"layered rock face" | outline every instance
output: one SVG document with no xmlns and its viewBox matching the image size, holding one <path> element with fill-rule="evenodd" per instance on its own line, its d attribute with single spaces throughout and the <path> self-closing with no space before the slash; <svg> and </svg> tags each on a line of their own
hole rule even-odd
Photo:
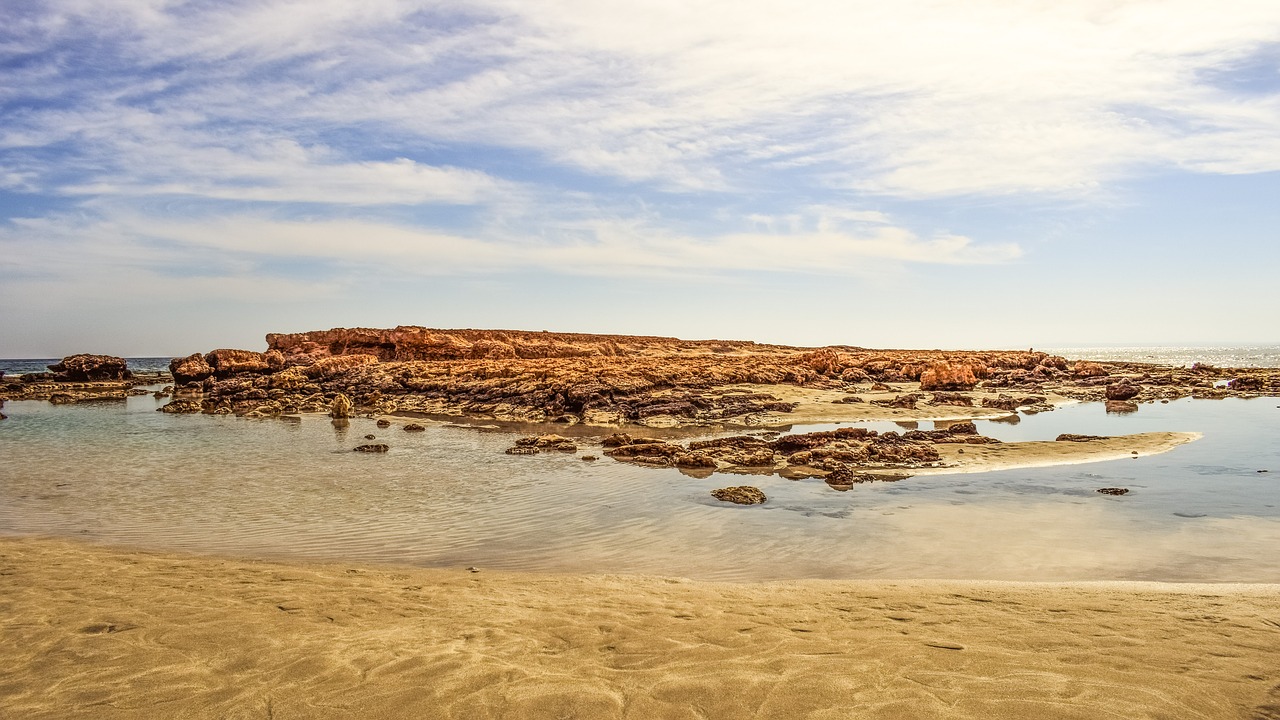
<svg viewBox="0 0 1280 720">
<path fill-rule="evenodd" d="M 443 330 L 412 326 L 400 326 L 392 329 L 344 328 L 292 334 L 267 334 L 268 349 L 280 352 L 289 363 L 307 365 L 329 356 L 370 355 L 382 362 L 409 361 L 533 359 L 662 355 L 683 351 L 705 351 L 727 353 L 756 353 L 787 349 L 744 341 L 684 341 L 677 338 L 494 330 Z"/>
</svg>

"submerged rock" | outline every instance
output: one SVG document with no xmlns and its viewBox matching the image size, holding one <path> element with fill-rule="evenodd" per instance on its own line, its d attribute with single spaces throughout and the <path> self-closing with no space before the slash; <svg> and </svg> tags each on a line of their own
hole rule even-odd
<svg viewBox="0 0 1280 720">
<path fill-rule="evenodd" d="M 1078 434 L 1064 433 L 1055 438 L 1056 441 L 1076 442 L 1086 442 L 1098 440 L 1105 440 L 1110 438 L 1110 436 L 1105 436 Z"/>
<path fill-rule="evenodd" d="M 202 412 L 202 403 L 198 400 L 187 398 L 177 398 L 158 409 L 158 411 L 171 414 L 193 414 Z"/>
<path fill-rule="evenodd" d="M 382 443 L 371 443 L 357 446 L 353 449 L 354 452 L 370 453 L 385 453 L 389 451 L 389 445 Z"/>
<path fill-rule="evenodd" d="M 760 489 L 753 486 L 735 486 L 710 490 L 712 496 L 721 501 L 744 505 L 764 504 L 768 498 Z"/>
<path fill-rule="evenodd" d="M 409 423 L 404 426 L 403 430 L 406 432 L 424 432 L 426 428 L 422 425 L 414 423 Z"/>
<path fill-rule="evenodd" d="M 1129 493 L 1129 489 L 1125 488 L 1119 488 L 1109 487 L 1096 490 L 1099 493 L 1107 495 L 1118 496 L 1124 495 Z"/>
</svg>

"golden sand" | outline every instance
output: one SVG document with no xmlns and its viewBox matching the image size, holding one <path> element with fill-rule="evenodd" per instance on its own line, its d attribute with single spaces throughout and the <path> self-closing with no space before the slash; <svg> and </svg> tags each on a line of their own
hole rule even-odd
<svg viewBox="0 0 1280 720">
<path fill-rule="evenodd" d="M 819 581 L 761 584 L 718 584 L 649 577 L 548 575 L 278 563 L 109 549 L 61 540 L 0 539 L 0 714 L 7 718 L 690 718 L 1280 718 L 1280 586 Z"/>
</svg>

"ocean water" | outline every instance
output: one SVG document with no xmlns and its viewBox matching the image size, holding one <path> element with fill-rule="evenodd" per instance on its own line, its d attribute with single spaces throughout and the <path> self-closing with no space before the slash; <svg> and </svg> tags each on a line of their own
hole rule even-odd
<svg viewBox="0 0 1280 720">
<path fill-rule="evenodd" d="M 1071 359 L 1084 359 L 1102 361 L 1153 363 L 1188 367 L 1196 363 L 1203 363 L 1225 368 L 1265 367 L 1269 368 L 1280 367 L 1280 345 L 1265 344 L 1244 346 L 1138 346 L 1127 347 L 1107 346 L 1038 348 L 1043 351 Z"/>
<path fill-rule="evenodd" d="M 0 372 L 10 376 L 44 372 L 48 371 L 48 366 L 60 362 L 62 358 L 28 358 L 26 359 L 0 359 Z M 171 357 L 134 357 L 125 359 L 130 370 L 137 372 L 151 372 L 168 371 Z"/>
<path fill-rule="evenodd" d="M 518 434 L 430 421 L 423 434 L 376 428 L 372 420 L 356 419 L 341 427 L 320 416 L 286 420 L 155 413 L 161 401 L 145 396 L 91 405 L 8 402 L 0 431 L 0 533 L 67 536 L 126 546 L 274 558 L 602 573 L 635 573 L 734 581 L 803 578 L 926 578 L 1036 580 L 1280 581 L 1280 399 L 1184 400 L 1143 406 L 1135 415 L 1107 415 L 1099 404 L 1079 404 L 1009 422 L 977 421 L 981 432 L 1006 440 L 1051 439 L 1060 433 L 1125 434 L 1155 430 L 1196 431 L 1204 438 L 1157 456 L 1060 467 L 913 478 L 837 491 L 820 481 L 720 474 L 705 478 L 581 457 L 601 450 L 584 439 L 577 454 L 504 455 Z M 713 500 L 711 488 L 755 484 L 770 497 L 764 506 L 740 507 Z M 351 452 L 369 433 L 392 446 L 385 456 Z M 1101 496 L 1098 487 L 1130 487 L 1126 497 Z M 902 429 L 894 423 L 875 423 L 878 429 Z"/>
<path fill-rule="evenodd" d="M 1255 345 L 1251 346 L 1151 346 L 1115 347 L 1111 346 L 1038 348 L 1043 351 L 1073 359 L 1158 363 L 1179 366 L 1189 366 L 1197 362 L 1210 364 L 1220 367 L 1280 367 L 1280 345 Z M 45 372 L 48 365 L 59 362 L 61 358 L 0 359 L 0 370 L 9 375 Z M 132 357 L 126 358 L 130 370 L 148 372 L 167 371 L 172 357 Z"/>
</svg>

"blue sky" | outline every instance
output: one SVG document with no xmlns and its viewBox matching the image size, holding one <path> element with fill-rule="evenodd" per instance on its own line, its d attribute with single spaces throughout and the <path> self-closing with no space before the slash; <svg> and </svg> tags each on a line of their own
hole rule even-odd
<svg viewBox="0 0 1280 720">
<path fill-rule="evenodd" d="M 262 348 L 265 332 L 403 324 L 740 338 L 808 345 L 949 348 L 1280 341 L 1280 3 L 1122 0 L 901 2 L 609 2 L 598 0 L 209 2 L 68 0 L 0 5 L 0 356 L 53 356 L 83 351 L 162 356 L 225 347 Z"/>
</svg>

